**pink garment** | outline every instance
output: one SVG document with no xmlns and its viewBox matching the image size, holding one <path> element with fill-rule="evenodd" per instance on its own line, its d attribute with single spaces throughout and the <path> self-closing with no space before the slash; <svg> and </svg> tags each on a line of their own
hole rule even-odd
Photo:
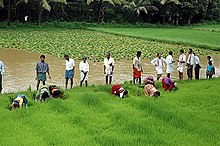
<svg viewBox="0 0 220 146">
<path fill-rule="evenodd" d="M 145 95 L 151 96 L 155 95 L 153 94 L 158 91 L 152 84 L 147 84 L 146 86 L 145 84 L 144 91 Z"/>
</svg>

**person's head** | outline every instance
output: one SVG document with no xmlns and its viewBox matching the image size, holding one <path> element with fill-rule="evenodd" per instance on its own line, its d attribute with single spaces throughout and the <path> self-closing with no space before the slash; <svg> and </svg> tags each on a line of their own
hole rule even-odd
<svg viewBox="0 0 220 146">
<path fill-rule="evenodd" d="M 121 94 L 120 92 L 120 97 L 123 98 L 124 98 L 128 95 L 128 91 L 126 90 L 124 90 Z"/>
<path fill-rule="evenodd" d="M 193 50 L 191 49 L 189 49 L 188 53 L 191 54 L 193 53 Z"/>
<path fill-rule="evenodd" d="M 11 106 L 10 105 L 10 110 L 12 110 L 18 108 L 19 108 L 19 101 L 15 100 L 15 102 L 14 100 Z"/>
<path fill-rule="evenodd" d="M 69 60 L 69 55 L 67 54 L 65 54 L 64 57 L 66 60 Z"/>
<path fill-rule="evenodd" d="M 137 57 L 139 58 L 140 57 L 142 52 L 141 51 L 137 51 Z"/>
<path fill-rule="evenodd" d="M 156 97 L 160 96 L 160 92 L 158 91 L 157 90 L 154 94 L 155 98 Z"/>
<path fill-rule="evenodd" d="M 159 53 L 157 53 L 157 57 L 160 58 L 161 58 L 161 54 Z"/>
<path fill-rule="evenodd" d="M 49 94 L 47 92 L 43 92 L 42 97 L 43 101 L 44 100 L 47 98 L 49 98 Z"/>
<path fill-rule="evenodd" d="M 207 56 L 207 59 L 210 60 L 211 58 L 211 56 Z"/>
<path fill-rule="evenodd" d="M 180 54 L 184 54 L 184 50 L 182 48 L 180 51 Z"/>
<path fill-rule="evenodd" d="M 61 97 L 61 91 L 60 90 L 56 90 L 55 92 L 54 90 L 53 96 L 56 97 Z"/>
<path fill-rule="evenodd" d="M 44 62 L 45 60 L 45 55 L 41 55 L 40 58 L 41 62 Z"/>
<path fill-rule="evenodd" d="M 86 63 L 87 57 L 83 57 L 82 60 L 85 64 Z"/>
<path fill-rule="evenodd" d="M 209 66 L 212 66 L 212 61 L 210 61 L 208 62 Z"/>
<path fill-rule="evenodd" d="M 107 52 L 106 54 L 106 58 L 108 58 L 109 60 L 110 56 L 110 52 Z"/>
<path fill-rule="evenodd" d="M 171 51 L 169 51 L 169 55 L 171 55 L 172 57 L 173 53 L 172 51 Z"/>
</svg>

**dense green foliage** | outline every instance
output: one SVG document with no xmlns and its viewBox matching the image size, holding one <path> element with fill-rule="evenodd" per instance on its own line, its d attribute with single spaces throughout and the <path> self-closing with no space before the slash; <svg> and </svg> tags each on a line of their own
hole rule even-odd
<svg viewBox="0 0 220 146">
<path fill-rule="evenodd" d="M 16 96 L 16 93 L 0 95 L 0 114 L 1 112 L 0 121 L 1 121 L 0 128 L 0 145 L 220 145 L 220 117 L 219 112 L 220 108 L 220 92 L 215 88 L 219 86 L 219 79 L 211 79 L 213 80 L 185 81 L 178 83 L 179 90 L 172 92 L 164 92 L 159 86 L 162 96 L 158 99 L 144 97 L 143 89 L 137 86 L 131 85 L 127 83 L 123 87 L 129 91 L 129 97 L 122 100 L 110 94 L 111 86 L 91 86 L 88 88 L 83 88 L 77 87 L 72 90 L 65 91 L 65 100 L 57 99 L 50 99 L 43 103 L 34 102 L 31 98 L 32 93 L 29 91 L 24 92 L 29 98 L 30 104 L 28 108 L 19 110 L 9 111 L 8 107 L 10 103 L 8 98 Z"/>
<path fill-rule="evenodd" d="M 140 3 L 136 3 L 137 0 L 127 0 L 133 8 L 131 9 L 123 9 L 123 7 L 128 4 L 123 2 L 126 0 L 120 1 L 122 0 L 98 0 L 94 1 L 90 0 L 67 0 L 67 4 L 65 0 L 0 0 L 0 21 L 6 21 L 9 19 L 12 21 L 19 21 L 24 22 L 24 17 L 27 16 L 30 22 L 39 22 L 42 16 L 43 21 L 80 21 L 95 22 L 98 20 L 105 22 L 130 23 L 143 22 L 169 24 L 180 25 L 189 24 L 207 21 L 220 21 L 220 0 L 161 0 L 148 0 L 140 1 Z M 87 1 L 91 2 L 88 6 Z M 142 3 L 147 5 L 139 5 Z M 51 9 L 51 12 L 46 11 Z M 137 12 L 138 14 L 138 19 L 137 16 Z M 41 9 L 44 8 L 45 10 Z"/>
<path fill-rule="evenodd" d="M 70 54 L 74 58 L 80 59 L 84 56 L 87 56 L 90 60 L 95 61 L 102 61 L 106 52 L 110 51 L 116 60 L 124 59 L 131 60 L 135 55 L 137 50 L 141 50 L 143 53 L 142 58 L 151 58 L 155 57 L 156 53 L 160 52 L 165 55 L 166 55 L 169 50 L 171 50 L 176 54 L 178 53 L 180 48 L 188 48 L 191 46 L 185 45 L 179 45 L 185 41 L 180 38 L 178 44 L 172 43 L 174 44 L 165 43 L 167 39 L 164 38 L 164 34 L 161 34 L 160 39 L 164 39 L 165 42 L 158 42 L 141 38 L 135 38 L 117 35 L 108 34 L 94 31 L 78 29 L 70 29 L 56 28 L 52 28 L 33 28 L 21 29 L 17 28 L 13 29 L 0 29 L 0 48 L 12 48 L 23 49 L 38 52 L 45 53 L 61 57 L 66 53 Z M 196 53 L 202 55 L 209 55 L 215 52 L 206 49 L 200 49 L 197 47 L 193 47 Z M 212 40 L 212 34 L 209 32 L 207 32 L 207 40 L 210 39 L 209 45 L 211 46 L 217 44 L 219 44 L 219 40 Z M 173 29 L 166 28 L 163 30 L 168 32 L 173 33 Z M 187 37 L 187 42 L 195 41 L 192 39 Z M 198 35 L 206 33 L 206 31 L 201 31 Z M 135 33 L 131 27 L 128 31 Z M 141 31 L 148 31 L 148 28 L 144 29 L 141 29 Z M 193 35 L 189 30 L 187 35 Z M 122 31 L 125 29 L 121 29 Z"/>
<path fill-rule="evenodd" d="M 211 49 L 214 50 L 220 50 L 220 40 L 219 42 L 220 34 L 220 25 L 218 24 L 219 25 L 204 26 L 200 27 L 198 26 L 194 28 L 143 28 L 93 28 L 93 29 L 104 32 L 129 36 L 141 38 L 143 38 L 165 42 L 169 42 L 179 44 L 191 45 L 193 46 Z"/>
</svg>

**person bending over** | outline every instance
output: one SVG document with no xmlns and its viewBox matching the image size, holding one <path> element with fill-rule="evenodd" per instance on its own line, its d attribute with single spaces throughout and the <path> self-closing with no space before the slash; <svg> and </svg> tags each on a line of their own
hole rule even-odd
<svg viewBox="0 0 220 146">
<path fill-rule="evenodd" d="M 162 79 L 162 86 L 165 91 L 169 90 L 170 91 L 176 87 L 177 83 L 173 82 L 169 77 L 166 77 Z"/>
<path fill-rule="evenodd" d="M 113 94 L 120 97 L 120 98 L 124 98 L 128 95 L 128 91 L 126 90 L 118 84 L 114 85 L 112 87 L 112 94 Z"/>
<path fill-rule="evenodd" d="M 28 100 L 26 96 L 23 94 L 20 94 L 16 95 L 16 96 L 11 104 L 10 109 L 11 110 L 18 108 L 22 109 L 20 108 L 25 107 L 27 107 Z"/>
<path fill-rule="evenodd" d="M 145 81 L 144 92 L 145 96 L 152 96 L 156 97 L 160 96 L 160 92 L 155 88 L 154 81 L 152 77 L 153 76 L 148 76 L 150 77 L 147 77 Z"/>
<path fill-rule="evenodd" d="M 47 86 L 45 85 L 43 85 L 38 91 L 36 95 L 35 101 L 41 101 L 39 102 L 45 101 L 45 99 L 50 97 L 49 91 Z"/>
</svg>

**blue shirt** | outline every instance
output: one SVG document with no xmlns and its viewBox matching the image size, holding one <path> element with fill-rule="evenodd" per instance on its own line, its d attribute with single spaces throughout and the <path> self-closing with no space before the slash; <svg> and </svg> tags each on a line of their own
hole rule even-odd
<svg viewBox="0 0 220 146">
<path fill-rule="evenodd" d="M 207 67 L 207 71 L 211 72 L 213 68 L 212 64 L 211 67 L 209 64 Z"/>
<path fill-rule="evenodd" d="M 49 70 L 49 66 L 48 63 L 44 62 L 43 64 L 41 61 L 37 63 L 36 68 L 37 72 L 40 73 L 45 73 Z"/>
</svg>

